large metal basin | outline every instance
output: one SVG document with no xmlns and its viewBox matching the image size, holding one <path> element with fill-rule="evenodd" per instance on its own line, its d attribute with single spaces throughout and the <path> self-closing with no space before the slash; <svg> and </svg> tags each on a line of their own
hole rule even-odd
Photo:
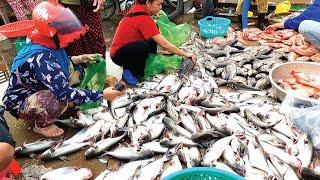
<svg viewBox="0 0 320 180">
<path fill-rule="evenodd" d="M 271 82 L 273 90 L 279 100 L 283 101 L 287 93 L 284 89 L 277 84 L 277 82 L 281 79 L 291 77 L 290 72 L 293 71 L 306 73 L 310 75 L 317 76 L 320 78 L 320 63 L 310 62 L 287 62 L 289 63 L 285 63 L 275 66 L 269 73 L 269 78 Z M 297 101 L 297 103 L 302 103 L 308 105 L 316 104 L 320 104 L 320 100 L 318 100 L 311 98 L 307 98 L 299 96 L 294 94 L 295 101 Z"/>
</svg>

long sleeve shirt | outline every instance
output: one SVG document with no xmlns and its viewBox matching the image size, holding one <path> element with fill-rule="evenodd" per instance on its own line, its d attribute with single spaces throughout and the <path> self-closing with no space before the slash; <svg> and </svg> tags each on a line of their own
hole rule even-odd
<svg viewBox="0 0 320 180">
<path fill-rule="evenodd" d="M 304 20 L 313 20 L 319 22 L 320 22 L 320 0 L 314 0 L 313 4 L 312 4 L 304 11 L 298 16 L 294 18 L 288 19 L 284 22 L 284 27 L 288 29 L 292 29 L 297 31 L 301 22 Z"/>
<path fill-rule="evenodd" d="M 50 52 L 45 51 L 40 53 L 36 53 L 32 56 L 22 65 L 18 67 L 17 71 L 10 74 L 9 85 L 4 96 L 3 100 L 6 110 L 10 112 L 14 117 L 19 117 L 19 111 L 27 97 L 41 90 L 49 90 L 62 101 L 67 102 L 72 102 L 78 104 L 85 102 L 98 101 L 102 101 L 103 97 L 102 92 L 98 92 L 89 90 L 81 90 L 77 88 L 73 88 L 68 86 L 68 80 L 64 74 L 57 60 Z"/>
</svg>

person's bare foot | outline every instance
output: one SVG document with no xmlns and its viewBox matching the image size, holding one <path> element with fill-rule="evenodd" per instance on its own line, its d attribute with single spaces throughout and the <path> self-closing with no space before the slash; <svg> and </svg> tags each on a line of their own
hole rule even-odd
<svg viewBox="0 0 320 180">
<path fill-rule="evenodd" d="M 53 124 L 49 125 L 43 128 L 35 127 L 33 129 L 34 132 L 42 135 L 48 138 L 54 137 L 58 137 L 61 136 L 64 132 L 64 130 Z"/>
</svg>

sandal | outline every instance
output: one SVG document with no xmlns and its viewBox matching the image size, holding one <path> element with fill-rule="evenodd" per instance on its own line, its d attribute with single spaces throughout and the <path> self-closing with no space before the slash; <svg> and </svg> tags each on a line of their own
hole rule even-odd
<svg viewBox="0 0 320 180">
<path fill-rule="evenodd" d="M 47 138 L 61 137 L 59 136 L 63 135 L 64 131 L 64 130 L 53 124 L 52 124 L 50 125 L 49 125 L 43 128 L 34 127 L 33 130 L 34 132 L 42 135 L 46 137 Z"/>
</svg>

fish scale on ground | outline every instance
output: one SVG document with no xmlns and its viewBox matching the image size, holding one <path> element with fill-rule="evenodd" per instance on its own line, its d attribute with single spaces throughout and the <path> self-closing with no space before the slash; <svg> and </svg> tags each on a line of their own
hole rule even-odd
<svg viewBox="0 0 320 180">
<path fill-rule="evenodd" d="M 181 46 L 186 49 L 194 49 L 199 59 L 193 66 L 190 61 L 182 66 L 180 72 L 172 72 L 168 74 L 161 74 L 147 78 L 136 87 L 129 88 L 124 91 L 126 95 L 116 98 L 108 109 L 101 108 L 93 111 L 89 114 L 79 113 L 81 121 L 87 125 L 72 137 L 58 142 L 42 141 L 17 148 L 16 153 L 26 154 L 46 150 L 40 157 L 44 160 L 55 158 L 65 159 L 67 155 L 89 146 L 84 154 L 89 158 L 96 157 L 101 160 L 111 158 L 123 162 L 119 169 L 103 171 L 96 179 L 140 179 L 144 177 L 161 179 L 170 174 L 186 167 L 203 166 L 215 167 L 240 175 L 249 179 L 266 179 L 272 177 L 282 179 L 291 176 L 296 177 L 298 168 L 309 168 L 312 160 L 313 146 L 307 135 L 293 130 L 287 123 L 285 117 L 279 111 L 279 104 L 264 91 L 258 91 L 270 87 L 266 73 L 281 57 L 266 46 L 256 47 L 247 47 L 233 39 L 217 45 L 200 39 L 193 33 L 189 41 Z M 227 93 L 217 86 L 226 85 L 242 90 Z"/>
</svg>

